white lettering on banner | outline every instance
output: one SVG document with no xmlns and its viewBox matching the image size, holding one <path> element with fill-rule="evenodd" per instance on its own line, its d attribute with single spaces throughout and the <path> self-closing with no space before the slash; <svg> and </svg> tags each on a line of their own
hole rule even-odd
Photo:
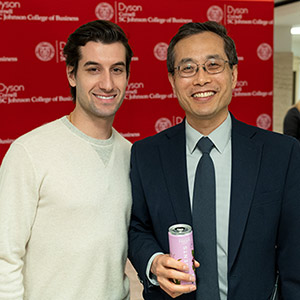
<svg viewBox="0 0 300 300">
<path fill-rule="evenodd" d="M 274 20 L 267 21 L 265 20 L 257 19 L 259 20 L 255 19 L 254 19 L 252 23 L 252 24 L 257 25 L 261 25 L 265 26 L 268 25 L 272 25 L 274 24 Z"/>
<path fill-rule="evenodd" d="M 47 103 L 51 102 L 52 98 L 47 98 L 49 97 L 45 98 L 40 96 L 38 97 L 33 97 L 32 96 L 31 101 L 34 103 L 40 102 Z"/>
<path fill-rule="evenodd" d="M 135 22 L 138 23 L 147 23 L 147 18 L 140 18 L 128 17 L 130 18 L 125 19 L 127 18 L 123 18 L 121 19 L 120 17 L 120 20 L 121 22 L 126 22 L 127 19 L 127 23 Z M 121 21 L 121 20 L 125 20 L 123 21 Z"/>
<path fill-rule="evenodd" d="M 172 117 L 173 125 L 174 126 L 182 122 L 183 120 L 183 118 L 179 116 L 174 116 Z"/>
<path fill-rule="evenodd" d="M 233 6 L 229 5 L 227 7 L 227 13 L 230 14 L 237 15 L 248 14 L 249 12 L 250 11 L 246 8 L 234 8 Z"/>
<path fill-rule="evenodd" d="M 73 21 L 71 22 L 75 21 L 75 22 L 79 21 L 79 17 L 62 16 L 57 15 L 54 16 L 55 21 Z M 52 17 L 53 19 L 53 16 Z"/>
<path fill-rule="evenodd" d="M 10 93 L 24 91 L 25 89 L 24 85 L 12 85 L 6 86 L 4 83 L 0 83 L 0 97 L 3 96 L 8 95 Z"/>
<path fill-rule="evenodd" d="M 149 93 L 149 98 L 152 99 L 158 99 L 165 100 L 168 96 L 169 95 L 156 93 L 155 94 L 151 93 L 150 95 Z"/>
<path fill-rule="evenodd" d="M 38 96 L 27 97 L 23 98 L 24 97 L 19 97 L 19 93 L 25 91 L 25 86 L 23 85 L 7 85 L 4 83 L 0 83 L 0 104 L 7 104 L 28 103 L 47 103 L 45 104 L 52 102 L 62 102 L 73 101 L 72 97 L 68 96 L 67 97 L 61 96 L 48 97 Z"/>
<path fill-rule="evenodd" d="M 17 93 L 8 93 L 10 94 L 1 95 L 0 93 L 0 104 L 7 104 L 8 102 L 9 97 L 17 97 Z"/>
<path fill-rule="evenodd" d="M 131 92 L 130 91 L 126 91 L 126 94 L 125 99 L 128 100 L 149 100 L 163 100 L 176 98 L 175 97 L 173 93 L 167 94 L 165 94 L 153 93 L 141 95 L 137 94 L 137 90 L 135 90 Z"/>
<path fill-rule="evenodd" d="M 5 14 L 12 14 L 13 12 L 13 10 L 11 9 L 7 10 L 0 10 L 0 20 L 2 20 L 2 15 Z"/>
<path fill-rule="evenodd" d="M 260 20 L 262 19 L 256 20 L 257 19 L 249 20 L 242 20 L 234 19 L 236 20 L 231 19 L 226 23 L 236 25 L 260 25 L 264 26 L 269 25 L 273 25 L 273 20 L 268 21 L 266 20 Z"/>
<path fill-rule="evenodd" d="M 28 16 L 27 14 L 27 20 L 32 21 L 38 21 L 42 22 L 49 21 L 79 21 L 79 17 L 60 16 L 59 15 L 47 16 L 41 16 L 36 14 L 36 15 L 29 14 Z M 14 17 L 13 15 L 12 17 Z"/>
<path fill-rule="evenodd" d="M 161 24 L 170 23 L 186 23 L 193 22 L 193 20 L 191 19 L 184 19 L 182 18 L 178 19 L 174 17 L 166 18 L 151 17 L 145 18 L 139 18 L 135 17 L 135 13 L 119 13 L 119 22 L 128 23 L 157 23 L 161 25 Z"/>
<path fill-rule="evenodd" d="M 136 94 L 138 93 L 138 89 L 144 88 L 144 84 L 141 82 L 131 82 L 133 83 L 129 83 L 126 90 L 126 94 L 125 99 L 128 99 L 128 96 L 131 95 Z"/>
<path fill-rule="evenodd" d="M 0 13 L 2 10 L 9 9 L 21 8 L 21 6 L 20 2 L 6 1 L 2 2 L 4 1 L 0 1 Z"/>
<path fill-rule="evenodd" d="M 236 87 L 241 87 L 248 86 L 248 81 L 244 80 L 246 81 L 237 81 Z"/>
<path fill-rule="evenodd" d="M 244 14 L 248 14 L 249 12 L 250 11 L 246 8 L 234 8 L 233 6 L 229 5 L 227 7 L 227 23 L 230 24 L 250 24 L 253 22 L 250 20 L 242 20 Z"/>
<path fill-rule="evenodd" d="M 261 97 L 263 98 L 269 96 L 273 96 L 273 91 L 255 91 L 257 90 L 250 92 L 252 91 L 243 91 L 243 88 L 250 86 L 247 80 L 243 80 L 241 81 L 237 81 L 237 83 L 235 88 L 233 91 L 233 96 L 236 97 Z"/>
<path fill-rule="evenodd" d="M 17 62 L 18 60 L 18 58 L 16 57 L 8 57 L 2 56 L 4 57 L 0 57 L 0 62 Z"/>
<path fill-rule="evenodd" d="M 172 23 L 186 23 L 194 21 L 190 19 L 171 17 L 165 18 L 154 16 L 142 17 L 138 17 L 139 13 L 143 12 L 143 8 L 142 5 L 135 4 L 127 5 L 123 2 L 116 2 L 115 10 L 116 8 L 116 22 L 125 23 L 155 23 L 159 24 Z M 96 10 L 96 14 L 99 19 L 108 19 L 110 20 L 113 16 L 113 9 L 110 4 L 102 2 L 97 6 Z M 101 7 L 101 12 L 99 11 Z"/>
<path fill-rule="evenodd" d="M 173 24 L 174 23 L 189 23 L 194 21 L 191 19 L 186 19 L 180 18 L 178 19 L 174 17 L 171 18 Z"/>
<path fill-rule="evenodd" d="M 163 19 L 155 17 L 153 18 L 154 17 L 149 17 L 148 20 L 149 23 L 157 23 L 164 24 L 166 21 L 166 19 Z"/>
<path fill-rule="evenodd" d="M 121 2 L 118 3 L 118 8 L 120 12 L 124 12 L 125 10 L 126 14 L 128 12 L 134 12 L 141 11 L 143 10 L 141 5 L 127 5 Z"/>
<path fill-rule="evenodd" d="M 127 132 L 129 133 L 120 133 L 123 137 L 127 138 L 132 137 L 140 137 L 140 133 L 133 133 Z"/>
<path fill-rule="evenodd" d="M 149 95 L 136 95 L 136 93 L 133 93 L 127 94 L 127 91 L 126 93 L 125 100 L 136 100 L 149 99 Z"/>
<path fill-rule="evenodd" d="M 13 140 L 15 139 L 8 139 L 10 138 L 6 139 L 1 139 L 0 137 L 0 144 L 10 144 L 15 141 Z"/>
<path fill-rule="evenodd" d="M 31 102 L 30 99 L 31 98 L 8 98 L 7 104 L 22 103 L 29 103 Z"/>
<path fill-rule="evenodd" d="M 34 15 L 29 14 L 28 16 L 27 14 L 27 19 L 30 21 L 39 21 L 44 22 L 48 20 L 48 16 L 43 16 L 37 15 L 37 14 L 33 16 Z"/>
<path fill-rule="evenodd" d="M 67 97 L 59 96 L 51 97 L 33 96 L 30 98 L 20 98 L 12 97 L 14 98 L 9 98 L 2 104 L 7 104 L 26 103 L 43 103 L 47 104 L 51 102 L 63 102 L 72 101 L 72 97 Z"/>
<path fill-rule="evenodd" d="M 62 41 L 56 43 L 58 49 L 56 50 L 59 52 L 59 56 L 60 62 L 65 61 L 66 59 L 63 53 L 63 50 L 66 44 L 66 42 Z M 58 60 L 57 62 L 59 62 Z"/>
<path fill-rule="evenodd" d="M 0 20 L 7 21 L 31 21 L 36 22 L 57 21 L 66 21 L 75 22 L 79 21 L 79 17 L 75 16 L 62 16 L 58 15 L 46 16 L 42 16 L 37 14 L 19 15 L 15 15 L 14 13 L 14 9 L 21 8 L 21 6 L 20 2 L 12 1 L 0 1 Z"/>
<path fill-rule="evenodd" d="M 4 15 L 3 18 L 4 21 L 9 20 L 17 20 L 17 21 L 19 20 L 24 21 L 22 20 L 27 20 L 26 16 L 22 16 L 7 14 L 8 15 Z"/>
<path fill-rule="evenodd" d="M 135 12 L 131 13 L 125 13 L 119 12 L 119 16 L 122 17 L 125 21 L 124 17 L 135 17 L 136 15 L 136 13 Z"/>
<path fill-rule="evenodd" d="M 21 6 L 20 2 L 12 1 L 0 1 L 0 21 L 2 20 L 6 20 L 8 15 L 8 18 L 13 14 L 14 10 L 14 9 L 21 8 Z M 20 19 L 19 17 L 18 19 Z"/>
<path fill-rule="evenodd" d="M 244 7 L 235 7 L 231 5 L 228 5 L 225 9 L 227 14 L 226 15 L 226 20 L 227 24 L 238 25 L 258 25 L 262 26 L 273 25 L 274 21 L 272 20 L 252 19 L 244 19 L 247 14 L 249 14 L 249 9 Z"/>
<path fill-rule="evenodd" d="M 239 88 L 235 88 L 233 94 L 234 97 L 261 97 L 263 98 L 267 96 L 273 96 L 273 91 L 266 92 L 264 91 L 257 91 L 247 92 L 243 92 L 241 87 Z"/>
<path fill-rule="evenodd" d="M 127 90 L 131 90 L 136 89 L 144 88 L 144 83 L 140 82 L 132 82 L 134 83 L 129 83 L 127 87 Z"/>
<path fill-rule="evenodd" d="M 70 96 L 66 97 L 60 96 L 58 97 L 58 101 L 62 102 L 73 101 L 73 98 Z"/>
</svg>

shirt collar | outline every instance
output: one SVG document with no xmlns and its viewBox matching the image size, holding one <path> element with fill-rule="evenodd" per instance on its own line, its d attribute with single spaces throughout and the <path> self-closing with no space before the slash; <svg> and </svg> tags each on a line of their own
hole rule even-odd
<svg viewBox="0 0 300 300">
<path fill-rule="evenodd" d="M 232 123 L 230 114 L 228 112 L 228 115 L 225 121 L 211 133 L 208 136 L 214 144 L 218 152 L 222 153 L 230 140 L 231 134 Z M 186 125 L 185 127 L 186 133 L 186 142 L 189 153 L 192 154 L 194 151 L 198 142 L 203 136 L 202 134 L 189 125 L 189 124 L 185 118 Z"/>
</svg>

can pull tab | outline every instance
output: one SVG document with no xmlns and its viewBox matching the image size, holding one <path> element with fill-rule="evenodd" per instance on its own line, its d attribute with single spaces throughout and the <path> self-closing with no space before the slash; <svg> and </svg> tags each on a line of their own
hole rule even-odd
<svg viewBox="0 0 300 300">
<path fill-rule="evenodd" d="M 175 229 L 178 233 L 182 233 L 186 231 L 186 228 L 182 227 L 178 227 Z"/>
</svg>

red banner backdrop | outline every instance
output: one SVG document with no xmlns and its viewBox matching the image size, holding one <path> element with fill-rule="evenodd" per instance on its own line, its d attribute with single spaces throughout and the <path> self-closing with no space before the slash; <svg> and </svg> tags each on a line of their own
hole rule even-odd
<svg viewBox="0 0 300 300">
<path fill-rule="evenodd" d="M 12 141 L 29 130 L 67 114 L 73 109 L 65 69 L 65 63 L 62 51 L 69 34 L 82 24 L 97 19 L 110 20 L 120 25 L 127 34 L 134 53 L 131 69 L 131 74 L 125 100 L 115 119 L 114 127 L 132 142 L 158 132 L 181 121 L 184 115 L 175 98 L 167 78 L 166 57 L 167 46 L 171 38 L 185 22 L 201 22 L 212 20 L 222 23 L 227 27 L 230 36 L 235 40 L 239 59 L 239 77 L 237 86 L 233 93 L 233 98 L 230 109 L 237 118 L 253 125 L 272 130 L 273 78 L 273 10 L 274 4 L 272 0 L 259 1 L 169 0 L 164 1 L 152 0 L 129 0 L 100 2 L 99 0 L 90 0 L 84 5 L 82 1 L 68 0 L 60 1 L 20 0 L 18 1 L 0 1 L 0 29 L 2 42 L 0 52 L 0 162 Z"/>
</svg>

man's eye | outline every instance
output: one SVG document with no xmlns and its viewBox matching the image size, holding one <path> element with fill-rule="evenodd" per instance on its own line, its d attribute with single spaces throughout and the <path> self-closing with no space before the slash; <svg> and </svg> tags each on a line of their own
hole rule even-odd
<svg viewBox="0 0 300 300">
<path fill-rule="evenodd" d="M 112 69 L 112 73 L 117 75 L 121 74 L 126 70 L 124 68 L 116 67 Z"/>
<path fill-rule="evenodd" d="M 101 71 L 97 68 L 93 67 L 92 68 L 88 68 L 88 72 L 93 74 L 96 73 L 97 73 Z"/>
<path fill-rule="evenodd" d="M 207 63 L 207 68 L 211 69 L 215 69 L 220 67 L 220 64 L 217 62 L 213 62 L 215 61 Z"/>
<path fill-rule="evenodd" d="M 185 73 L 192 72 L 196 69 L 195 68 L 193 65 L 187 64 L 189 65 L 183 65 L 181 68 L 182 72 L 187 72 Z"/>
</svg>

